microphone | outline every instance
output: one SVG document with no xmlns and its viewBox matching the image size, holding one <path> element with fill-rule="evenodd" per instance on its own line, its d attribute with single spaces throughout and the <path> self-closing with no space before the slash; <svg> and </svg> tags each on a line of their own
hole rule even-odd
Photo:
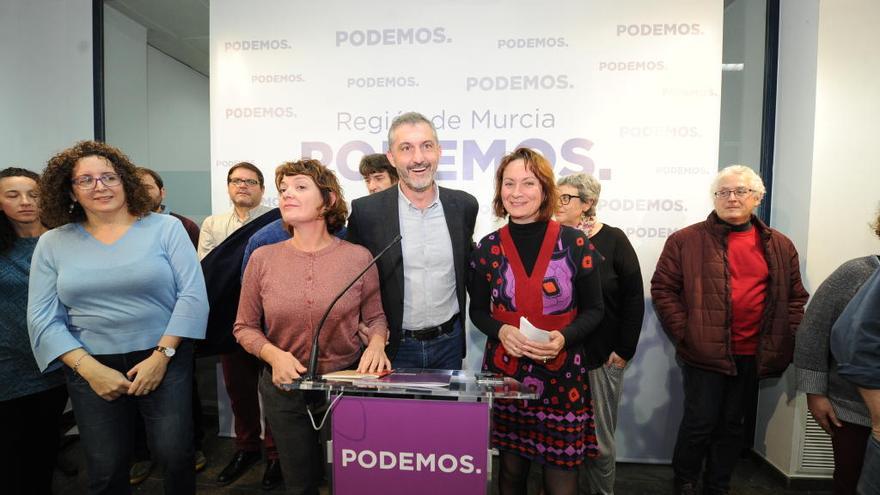
<svg viewBox="0 0 880 495">
<path fill-rule="evenodd" d="M 374 257 L 371 261 L 332 301 L 320 320 L 316 328 L 311 348 L 311 352 L 307 374 L 303 378 L 310 381 L 317 381 L 317 367 L 319 348 L 319 336 L 322 328 L 332 309 L 338 301 L 391 247 L 401 241 L 402 237 L 399 233 L 391 242 Z"/>
</svg>

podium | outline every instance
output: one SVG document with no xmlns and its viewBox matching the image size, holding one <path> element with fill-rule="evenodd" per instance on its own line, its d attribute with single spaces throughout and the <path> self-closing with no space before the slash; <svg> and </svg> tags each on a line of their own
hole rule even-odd
<svg viewBox="0 0 880 495">
<path fill-rule="evenodd" d="M 327 458 L 331 466 L 333 494 L 338 495 L 368 494 L 399 495 L 418 493 L 422 495 L 439 494 L 471 495 L 488 493 L 491 476 L 490 424 L 492 402 L 497 399 L 534 399 L 537 395 L 514 379 L 463 371 L 411 369 L 400 369 L 385 377 L 348 382 L 324 380 L 319 381 L 299 380 L 286 387 L 291 390 L 326 392 L 331 416 L 331 427 Z"/>
</svg>

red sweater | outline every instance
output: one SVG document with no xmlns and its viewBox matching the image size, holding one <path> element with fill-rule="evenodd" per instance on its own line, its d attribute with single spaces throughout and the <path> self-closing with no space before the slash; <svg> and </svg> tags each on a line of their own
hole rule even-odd
<svg viewBox="0 0 880 495">
<path fill-rule="evenodd" d="M 728 236 L 728 247 L 727 254 L 729 263 L 731 304 L 732 308 L 731 337 L 732 351 L 734 355 L 755 355 L 758 343 L 758 335 L 763 314 L 769 273 L 758 231 L 753 227 L 746 231 L 731 231 Z"/>
</svg>

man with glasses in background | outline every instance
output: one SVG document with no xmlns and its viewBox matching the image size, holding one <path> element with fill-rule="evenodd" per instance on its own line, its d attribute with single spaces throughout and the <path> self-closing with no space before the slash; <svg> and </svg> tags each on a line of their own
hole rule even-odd
<svg viewBox="0 0 880 495">
<path fill-rule="evenodd" d="M 236 452 L 228 464 L 218 475 L 217 483 L 222 486 L 230 484 L 240 477 L 262 458 L 261 444 L 266 447 L 267 464 L 262 483 L 264 489 L 272 489 L 283 481 L 273 440 L 268 427 L 261 442 L 261 414 L 257 390 L 258 377 L 263 364 L 255 357 L 236 345 L 235 351 L 220 355 L 226 389 L 229 396 L 234 418 Z M 233 206 L 232 210 L 226 213 L 210 216 L 204 220 L 199 238 L 198 253 L 201 260 L 234 232 L 271 209 L 261 204 L 264 189 L 264 178 L 262 172 L 253 164 L 241 161 L 230 168 L 227 175 L 228 193 Z"/>
<path fill-rule="evenodd" d="M 227 180 L 228 193 L 233 206 L 232 210 L 226 213 L 209 216 L 203 222 L 199 238 L 198 255 L 201 260 L 214 248 L 235 231 L 252 220 L 272 209 L 260 203 L 264 192 L 264 179 L 261 171 L 253 164 L 246 162 L 241 162 L 232 166 L 228 171 Z"/>
<path fill-rule="evenodd" d="M 677 231 L 668 238 L 651 281 L 653 304 L 664 329 L 675 346 L 678 360 L 682 368 L 684 388 L 684 411 L 673 455 L 675 494 L 696 494 L 702 471 L 702 494 L 729 494 L 731 474 L 742 449 L 746 418 L 754 414 L 756 405 L 753 399 L 760 378 L 779 376 L 792 361 L 795 332 L 802 318 L 808 295 L 801 282 L 797 250 L 787 237 L 763 223 L 754 213 L 764 196 L 765 188 L 761 178 L 750 168 L 734 164 L 720 171 L 711 186 L 715 209 L 706 220 Z"/>
</svg>

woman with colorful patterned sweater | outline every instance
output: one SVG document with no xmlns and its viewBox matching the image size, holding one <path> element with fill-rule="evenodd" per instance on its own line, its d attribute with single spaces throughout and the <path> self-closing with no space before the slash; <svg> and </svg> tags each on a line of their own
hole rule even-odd
<svg viewBox="0 0 880 495">
<path fill-rule="evenodd" d="M 546 495 L 577 494 L 577 469 L 586 457 L 597 453 L 583 342 L 596 329 L 604 314 L 599 274 L 594 265 L 596 254 L 587 237 L 582 232 L 550 220 L 559 201 L 551 164 L 542 156 L 528 148 L 520 148 L 503 158 L 496 172 L 493 208 L 497 217 L 509 217 L 507 225 L 483 238 L 472 255 L 469 290 L 471 299 L 470 316 L 476 327 L 488 336 L 482 369 L 515 378 L 536 391 L 539 398 L 528 401 L 496 401 L 493 411 L 492 445 L 501 451 L 499 486 L 501 495 L 526 493 L 527 474 L 533 461 L 543 465 L 543 490 Z M 520 329 L 521 316 L 545 333 L 547 338 L 528 339 Z"/>
</svg>

